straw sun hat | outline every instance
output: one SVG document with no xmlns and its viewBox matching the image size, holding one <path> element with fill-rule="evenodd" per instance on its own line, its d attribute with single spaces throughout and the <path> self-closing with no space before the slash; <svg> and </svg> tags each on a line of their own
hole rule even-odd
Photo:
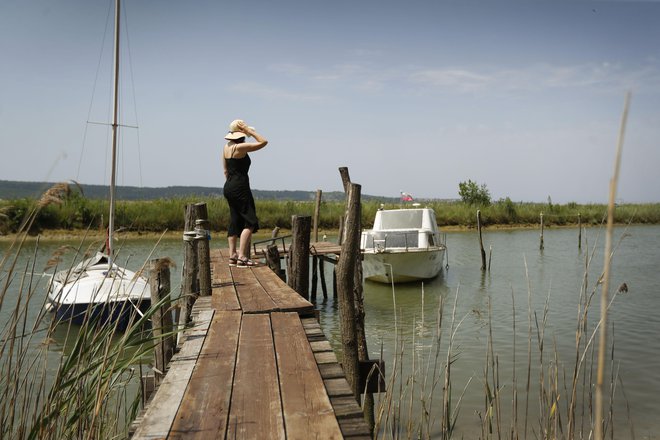
<svg viewBox="0 0 660 440">
<path fill-rule="evenodd" d="M 236 140 L 238 139 L 247 137 L 248 136 L 244 133 L 238 130 L 238 124 L 245 121 L 238 119 L 236 119 L 229 124 L 229 132 L 225 137 L 225 139 L 230 140 Z M 255 130 L 254 127 L 248 127 L 252 130 Z"/>
</svg>

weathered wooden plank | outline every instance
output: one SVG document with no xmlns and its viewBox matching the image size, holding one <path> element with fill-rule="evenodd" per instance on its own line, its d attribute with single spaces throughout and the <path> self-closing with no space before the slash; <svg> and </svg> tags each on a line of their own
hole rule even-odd
<svg viewBox="0 0 660 440">
<path fill-rule="evenodd" d="M 336 356 L 333 352 L 320 352 L 318 353 L 314 353 L 314 354 L 317 364 L 321 365 L 322 364 L 338 363 Z"/>
<path fill-rule="evenodd" d="M 338 396 L 336 397 L 332 397 L 331 400 L 337 419 L 358 418 L 363 418 L 363 412 L 361 408 L 353 396 Z"/>
<path fill-rule="evenodd" d="M 275 305 L 278 311 L 294 311 L 302 315 L 308 315 L 313 313 L 314 305 L 294 291 L 271 270 L 265 266 L 253 269 L 253 273 L 255 277 L 270 297 Z"/>
<path fill-rule="evenodd" d="M 212 440 L 224 437 L 226 432 L 229 412 L 236 357 L 241 320 L 241 311 L 218 311 L 215 315 L 189 384 L 183 397 L 183 402 L 180 408 L 170 433 L 170 439 L 207 439 Z"/>
<path fill-rule="evenodd" d="M 181 403 L 181 399 L 188 384 L 204 341 L 204 336 L 192 335 L 187 337 L 186 342 L 178 353 L 172 358 L 169 369 L 146 412 L 143 420 L 133 436 L 134 440 L 158 439 L 167 437 Z M 192 333 L 206 333 L 213 317 L 213 311 L 204 311 L 199 314 L 199 321 Z"/>
<path fill-rule="evenodd" d="M 284 439 L 285 435 L 274 347 L 269 315 L 265 314 L 244 314 L 242 319 L 228 428 L 226 438 L 233 439 L 259 439 L 263 438 L 278 439 Z"/>
<path fill-rule="evenodd" d="M 344 377 L 344 373 L 342 367 L 337 363 L 330 363 L 328 364 L 322 364 L 318 365 L 319 371 L 323 379 L 331 379 L 340 378 Z"/>
<path fill-rule="evenodd" d="M 306 330 L 309 328 L 314 328 L 321 329 L 320 324 L 317 319 L 313 318 L 301 318 L 301 322 Z"/>
<path fill-rule="evenodd" d="M 277 306 L 263 288 L 256 278 L 251 268 L 243 268 L 233 267 L 230 268 L 235 285 L 237 295 L 244 313 L 267 313 L 277 310 Z"/>
<path fill-rule="evenodd" d="M 333 349 L 329 341 L 325 340 L 320 340 L 322 341 L 310 341 L 310 345 L 314 353 L 321 352 L 333 351 Z"/>
<path fill-rule="evenodd" d="M 342 435 L 330 401 L 314 359 L 312 352 L 297 314 L 293 312 L 287 313 L 272 313 L 271 319 L 277 359 L 282 402 L 287 438 L 298 439 L 310 438 L 341 439 Z"/>
<path fill-rule="evenodd" d="M 339 255 L 341 252 L 341 246 L 335 243 L 329 242 L 314 242 L 310 244 L 310 255 L 321 255 L 330 254 Z"/>
<path fill-rule="evenodd" d="M 344 377 L 340 378 L 328 379 L 323 380 L 328 394 L 331 398 L 343 396 L 354 396 L 354 395 L 348 383 Z"/>
<path fill-rule="evenodd" d="M 211 251 L 212 294 L 213 302 L 213 307 L 217 310 L 240 310 L 240 303 L 237 296 L 228 262 L 228 252 L 216 249 Z"/>
<path fill-rule="evenodd" d="M 344 438 L 353 440 L 362 439 L 372 439 L 371 433 L 368 425 L 365 421 L 361 412 L 352 417 L 348 418 L 340 418 L 339 423 Z"/>
</svg>

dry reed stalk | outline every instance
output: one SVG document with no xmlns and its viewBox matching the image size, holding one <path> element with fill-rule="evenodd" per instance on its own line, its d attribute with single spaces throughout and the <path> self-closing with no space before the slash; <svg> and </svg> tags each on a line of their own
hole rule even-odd
<svg viewBox="0 0 660 440">
<path fill-rule="evenodd" d="M 528 419 L 529 403 L 531 384 L 531 365 L 532 359 L 531 355 L 532 339 L 532 317 L 531 294 L 531 284 L 526 257 L 524 257 L 525 276 L 526 276 L 528 291 L 528 339 L 527 362 L 526 396 L 525 410 L 523 438 L 527 438 Z"/>
<path fill-rule="evenodd" d="M 512 328 L 513 332 L 512 363 L 512 408 L 511 410 L 512 416 L 510 432 L 510 438 L 514 440 L 518 439 L 518 399 L 517 390 L 516 359 L 516 316 L 515 297 L 513 288 L 511 289 L 512 309 Z"/>
<path fill-rule="evenodd" d="M 622 150 L 631 93 L 627 92 L 624 103 L 624 108 L 619 131 L 613 177 L 610 181 L 606 239 L 604 260 L 604 272 L 603 283 L 601 289 L 601 305 L 600 309 L 601 315 L 600 335 L 598 351 L 598 365 L 596 387 L 595 418 L 595 422 L 594 440 L 603 440 L 603 387 L 605 364 L 605 355 L 607 343 L 607 334 L 606 330 L 610 272 L 611 268 L 611 257 L 612 239 L 614 222 L 615 204 Z"/>
</svg>

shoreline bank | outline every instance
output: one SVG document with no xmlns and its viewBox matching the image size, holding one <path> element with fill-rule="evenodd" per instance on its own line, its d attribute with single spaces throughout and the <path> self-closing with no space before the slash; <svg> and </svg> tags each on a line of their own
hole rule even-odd
<svg viewBox="0 0 660 440">
<path fill-rule="evenodd" d="M 59 240 L 63 241 L 70 240 L 103 240 L 106 234 L 102 231 L 51 229 L 53 230 L 44 230 L 37 234 L 27 236 L 25 240 Z M 117 240 L 128 239 L 169 239 L 182 237 L 183 231 L 164 231 L 159 232 L 149 231 L 125 231 L 116 233 Z M 483 231 L 494 230 L 521 230 L 540 229 L 539 224 L 495 224 L 482 227 Z M 440 226 L 441 232 L 464 232 L 477 230 L 475 226 L 457 225 L 450 226 Z M 545 225 L 544 230 L 557 229 L 566 229 L 577 228 L 578 224 L 568 225 Z M 271 237 L 271 231 L 261 230 L 254 235 L 255 240 L 267 239 Z M 12 242 L 18 238 L 18 234 L 12 234 L 0 235 L 0 242 Z M 327 234 L 332 238 L 338 234 L 338 230 L 331 230 L 319 229 L 319 235 Z M 227 231 L 211 231 L 212 238 L 226 237 Z M 279 236 L 289 235 L 291 231 L 287 229 L 280 229 Z M 582 225 L 586 228 L 597 228 L 602 225 Z M 629 224 L 617 224 L 614 226 L 625 226 Z"/>
</svg>

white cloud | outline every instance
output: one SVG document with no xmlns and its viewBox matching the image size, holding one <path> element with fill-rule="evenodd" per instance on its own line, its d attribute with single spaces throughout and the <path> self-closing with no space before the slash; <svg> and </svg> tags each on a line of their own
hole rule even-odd
<svg viewBox="0 0 660 440">
<path fill-rule="evenodd" d="M 608 61 L 570 65 L 535 64 L 513 68 L 504 68 L 453 66 L 445 68 L 430 66 L 413 66 L 409 65 L 396 67 L 365 64 L 347 63 L 320 67 L 297 64 L 279 64 L 268 67 L 271 72 L 302 81 L 310 87 L 330 87 L 334 86 L 349 87 L 371 93 L 387 89 L 389 84 L 395 87 L 407 86 L 415 88 L 423 87 L 425 93 L 432 89 L 457 93 L 473 93 L 486 90 L 493 91 L 542 91 L 578 88 L 583 89 L 596 89 L 600 92 L 615 91 L 619 93 L 624 89 L 642 90 L 647 93 L 660 93 L 660 65 L 654 60 L 648 60 L 643 66 L 629 67 Z M 290 92 L 284 95 L 298 95 Z M 314 100 L 319 97 L 306 97 Z"/>
</svg>

